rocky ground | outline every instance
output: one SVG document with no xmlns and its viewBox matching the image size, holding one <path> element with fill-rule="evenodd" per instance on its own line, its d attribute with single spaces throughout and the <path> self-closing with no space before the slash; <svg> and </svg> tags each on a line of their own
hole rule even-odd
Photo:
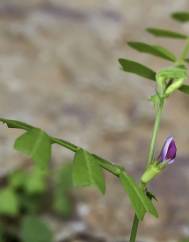
<svg viewBox="0 0 189 242">
<path fill-rule="evenodd" d="M 172 28 L 176 28 L 181 31 L 189 31 L 189 24 L 180 25 L 168 18 L 170 12 L 189 8 L 188 0 L 173 1 L 163 0 L 156 1 L 146 0 L 139 1 L 135 0 L 69 0 L 32 0 L 28 1 L 18 0 L 1 0 L 0 6 L 0 116 L 23 120 L 43 128 L 52 134 L 67 139 L 126 167 L 132 174 L 139 176 L 144 164 L 153 122 L 153 110 L 147 99 L 153 92 L 153 83 L 121 71 L 117 60 L 120 56 L 136 59 L 157 70 L 168 63 L 146 55 L 140 55 L 127 47 L 126 42 L 130 40 L 147 41 L 162 44 L 178 54 L 182 45 L 182 41 L 155 39 L 143 31 L 146 27 L 153 26 Z M 178 238 L 189 235 L 189 215 L 188 210 L 189 190 L 189 165 L 188 156 L 189 130 L 188 113 L 189 98 L 183 94 L 179 93 L 169 99 L 163 118 L 158 145 L 159 150 L 164 139 L 168 134 L 173 134 L 177 140 L 178 150 L 177 163 L 164 173 L 160 179 L 154 182 L 153 186 L 158 197 L 158 206 L 160 213 L 160 219 L 156 220 L 150 217 L 146 218 L 140 230 L 141 239 L 145 241 L 177 241 Z M 78 212 L 79 222 L 73 221 L 63 226 L 53 218 L 49 219 L 59 239 L 70 231 L 71 241 L 93 241 L 92 237 L 88 239 L 87 235 L 78 234 L 79 238 L 73 234 L 77 232 L 90 231 L 94 235 L 100 236 L 98 241 L 110 240 L 122 242 L 127 238 L 131 220 L 133 215 L 124 192 L 113 176 L 107 175 L 107 191 L 104 197 L 92 189 L 78 191 Z M 0 130 L 0 162 L 1 166 L 0 175 L 7 173 L 11 169 L 20 166 L 27 161 L 12 149 L 12 143 L 19 131 L 7 130 L 2 126 Z M 54 146 L 53 162 L 58 165 L 61 161 L 73 158 L 71 153 Z"/>
</svg>

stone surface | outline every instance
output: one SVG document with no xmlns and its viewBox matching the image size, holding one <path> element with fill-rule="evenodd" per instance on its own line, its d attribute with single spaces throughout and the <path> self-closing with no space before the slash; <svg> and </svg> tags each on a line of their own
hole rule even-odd
<svg viewBox="0 0 189 242">
<path fill-rule="evenodd" d="M 142 30 L 149 26 L 156 26 L 168 28 L 176 28 L 180 31 L 189 31 L 189 24 L 180 25 L 167 18 L 170 12 L 189 8 L 188 0 L 173 1 L 163 0 L 156 1 L 146 0 L 141 1 L 131 0 L 69 0 L 32 0 L 28 1 L 18 0 L 0 0 L 0 112 L 1 116 L 23 120 L 43 128 L 52 134 L 67 139 L 126 167 L 130 172 L 138 177 L 143 169 L 153 122 L 153 113 L 151 105 L 147 100 L 148 96 L 153 94 L 153 83 L 135 76 L 122 72 L 117 61 L 118 57 L 126 57 L 139 60 L 157 70 L 168 63 L 147 55 L 140 55 L 126 46 L 127 41 L 132 40 L 149 41 L 153 43 L 163 44 L 171 50 L 179 53 L 182 41 L 154 39 Z M 189 169 L 188 160 L 189 154 L 188 147 L 189 135 L 188 108 L 189 100 L 187 96 L 178 93 L 169 99 L 162 121 L 162 128 L 159 135 L 158 150 L 166 136 L 170 134 L 174 135 L 177 141 L 178 149 L 178 162 L 163 174 L 161 179 L 155 181 L 153 185 L 159 198 L 158 203 L 160 214 L 160 220 L 156 220 L 150 217 L 146 218 L 139 233 L 147 241 L 171 241 L 188 234 L 189 222 L 188 205 Z M 126 195 L 115 179 L 107 175 L 107 192 L 104 198 L 93 190 L 82 191 L 78 198 L 78 213 L 80 218 L 91 231 L 112 239 L 128 236 L 132 214 Z M 13 140 L 21 131 L 9 130 L 1 126 L 0 131 L 0 162 L 1 166 L 0 175 L 4 174 L 10 170 L 31 161 L 16 153 L 12 148 Z M 53 162 L 57 164 L 73 157 L 71 153 L 55 146 L 53 154 Z"/>
</svg>

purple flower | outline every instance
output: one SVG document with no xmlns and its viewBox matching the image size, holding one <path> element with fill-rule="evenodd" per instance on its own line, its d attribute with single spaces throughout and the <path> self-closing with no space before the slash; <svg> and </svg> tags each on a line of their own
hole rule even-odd
<svg viewBox="0 0 189 242">
<path fill-rule="evenodd" d="M 171 136 L 172 137 L 168 137 L 165 142 L 162 148 L 161 152 L 159 156 L 159 162 L 167 161 L 169 163 L 167 164 L 172 164 L 175 160 L 177 150 L 175 142 L 173 137 Z"/>
</svg>

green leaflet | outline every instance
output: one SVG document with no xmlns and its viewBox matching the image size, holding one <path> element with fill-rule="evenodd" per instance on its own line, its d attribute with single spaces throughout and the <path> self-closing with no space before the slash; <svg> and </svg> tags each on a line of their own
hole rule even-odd
<svg viewBox="0 0 189 242">
<path fill-rule="evenodd" d="M 1 188 L 0 191 L 0 214 L 12 216 L 15 216 L 19 211 L 19 202 L 16 193 L 10 188 Z"/>
<path fill-rule="evenodd" d="M 32 128 L 32 129 L 28 131 L 16 139 L 15 145 L 15 149 L 22 152 L 27 155 L 29 155 L 35 162 L 36 160 L 36 165 L 40 167 L 41 168 L 46 168 L 51 157 L 51 142 L 50 138 L 45 132 L 40 129 L 36 128 Z"/>
<path fill-rule="evenodd" d="M 149 54 L 163 58 L 170 61 L 175 62 L 176 60 L 176 59 L 175 55 L 168 50 L 160 46 L 147 44 L 142 42 L 128 42 L 128 45 L 132 48 L 140 52 Z"/>
<path fill-rule="evenodd" d="M 137 75 L 141 76 L 145 78 L 150 79 L 155 81 L 155 77 L 156 73 L 154 71 L 147 67 L 141 64 L 131 60 L 127 59 L 119 59 L 119 63 L 120 63 L 124 71 L 136 74 Z"/>
<path fill-rule="evenodd" d="M 92 154 L 91 154 L 83 149 L 79 149 L 75 154 L 73 165 L 73 170 L 72 174 L 73 180 L 73 184 L 76 186 L 88 186 L 93 185 L 97 186 L 102 193 L 105 193 L 105 182 L 103 174 L 102 169 L 99 165 L 97 161 Z"/>
<path fill-rule="evenodd" d="M 152 202 L 146 195 L 144 191 L 139 187 L 131 176 L 129 176 L 124 172 L 123 171 L 120 175 L 120 181 L 123 186 L 125 190 L 128 194 L 130 201 L 134 209 L 139 220 L 142 220 L 146 212 L 148 212 L 153 215 L 153 216 L 158 217 L 158 215 L 157 211 Z"/>
<path fill-rule="evenodd" d="M 189 12 L 181 11 L 179 12 L 175 12 L 171 14 L 171 17 L 176 20 L 180 22 L 188 22 L 189 20 Z"/>
<path fill-rule="evenodd" d="M 164 29 L 156 28 L 147 28 L 146 31 L 153 35 L 157 37 L 175 38 L 180 39 L 187 39 L 187 35 L 180 33 Z"/>
<path fill-rule="evenodd" d="M 53 240 L 53 236 L 52 232 L 46 224 L 40 218 L 32 216 L 28 216 L 24 218 L 21 225 L 21 237 L 23 242 L 52 242 Z"/>
</svg>

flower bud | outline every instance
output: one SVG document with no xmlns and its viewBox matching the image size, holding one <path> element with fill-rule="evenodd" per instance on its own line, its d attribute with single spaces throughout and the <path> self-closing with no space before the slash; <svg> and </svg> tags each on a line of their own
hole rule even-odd
<svg viewBox="0 0 189 242">
<path fill-rule="evenodd" d="M 141 178 L 142 183 L 147 184 L 159 174 L 160 174 L 163 169 L 169 164 L 171 164 L 175 161 L 176 155 L 177 150 L 175 142 L 173 137 L 171 136 L 172 137 L 168 137 L 164 143 L 164 144 L 161 151 L 159 156 L 158 159 L 151 164 L 144 173 Z"/>
<path fill-rule="evenodd" d="M 173 163 L 175 160 L 177 150 L 175 142 L 173 137 L 171 136 L 167 138 L 163 146 L 160 154 L 158 158 L 158 159 L 160 163 L 165 162 L 167 162 L 169 164 Z"/>
</svg>

